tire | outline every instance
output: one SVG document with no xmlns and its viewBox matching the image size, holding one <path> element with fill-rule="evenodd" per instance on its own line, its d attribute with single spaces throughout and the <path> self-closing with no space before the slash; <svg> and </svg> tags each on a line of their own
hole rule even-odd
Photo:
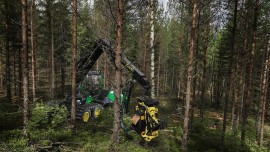
<svg viewBox="0 0 270 152">
<path fill-rule="evenodd" d="M 89 122 L 89 121 L 91 117 L 91 107 L 87 105 L 81 105 L 77 107 L 76 108 L 76 119 L 78 120 L 82 120 L 84 122 Z"/>
<path fill-rule="evenodd" d="M 101 111 L 103 108 L 100 104 L 93 103 L 91 106 L 92 106 L 92 118 L 96 118 L 100 115 Z"/>
<path fill-rule="evenodd" d="M 94 103 L 90 103 L 92 104 L 79 105 L 81 106 L 76 107 L 76 119 L 79 120 L 80 120 L 86 123 L 90 121 L 91 117 L 93 119 L 98 117 L 100 115 L 101 111 L 103 108 L 100 104 Z"/>
</svg>

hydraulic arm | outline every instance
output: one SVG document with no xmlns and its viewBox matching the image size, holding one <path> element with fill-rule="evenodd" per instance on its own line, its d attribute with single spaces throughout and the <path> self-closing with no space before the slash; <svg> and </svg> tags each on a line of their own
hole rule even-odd
<svg viewBox="0 0 270 152">
<path fill-rule="evenodd" d="M 77 65 L 77 71 L 76 80 L 78 85 L 85 77 L 92 68 L 96 62 L 103 52 L 104 52 L 109 55 L 110 60 L 114 63 L 115 55 L 115 53 L 113 49 L 111 48 L 110 43 L 108 40 L 104 39 L 99 39 L 95 44 L 92 50 L 84 56 L 78 60 Z M 131 62 L 124 56 L 122 58 L 122 65 L 128 69 L 132 74 L 132 79 L 133 79 L 130 83 L 130 88 L 131 90 L 133 85 L 132 83 L 138 82 L 145 90 L 145 94 L 148 95 L 150 95 L 149 94 L 151 87 L 150 83 L 146 78 L 144 74 Z"/>
<path fill-rule="evenodd" d="M 166 125 L 165 121 L 159 120 L 156 116 L 158 110 L 155 106 L 159 104 L 160 101 L 149 98 L 138 98 L 134 116 L 132 118 L 132 124 L 130 128 L 135 130 L 139 134 L 147 141 L 149 141 L 158 136 L 158 129 L 163 129 Z M 105 39 L 99 39 L 94 45 L 91 51 L 85 53 L 88 53 L 78 60 L 77 65 L 77 73 L 76 78 L 78 86 L 78 91 L 80 85 L 87 76 L 92 68 L 103 52 L 107 54 L 112 63 L 114 64 L 115 58 L 115 53 L 111 46 L 109 41 Z M 123 120 L 123 112 L 128 113 L 129 109 L 129 105 L 131 93 L 133 87 L 136 82 L 140 84 L 144 88 L 146 96 L 150 96 L 149 95 L 151 87 L 150 82 L 146 78 L 144 74 L 131 62 L 124 56 L 122 56 L 122 65 L 129 70 L 132 74 L 132 78 L 123 89 L 122 93 L 125 98 L 122 102 L 121 116 Z M 92 105 L 85 105 L 81 106 L 81 112 L 83 120 L 86 122 L 88 121 L 89 115 L 95 116 L 95 117 L 99 115 L 100 111 L 97 110 L 101 108 L 95 108 L 100 104 L 96 104 Z M 124 130 L 129 130 L 124 125 L 122 120 L 121 125 Z M 105 103 L 106 99 L 102 101 Z"/>
</svg>

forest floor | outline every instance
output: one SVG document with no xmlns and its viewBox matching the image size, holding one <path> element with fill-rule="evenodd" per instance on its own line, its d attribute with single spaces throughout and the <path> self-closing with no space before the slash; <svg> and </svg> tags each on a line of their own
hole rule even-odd
<svg viewBox="0 0 270 152">
<path fill-rule="evenodd" d="M 175 99 L 161 98 L 159 108 L 159 117 L 165 119 L 169 125 L 166 129 L 159 131 L 159 136 L 148 143 L 144 142 L 140 136 L 134 131 L 126 133 L 122 131 L 120 137 L 120 144 L 117 146 L 112 146 L 111 141 L 113 117 L 113 112 L 112 108 L 108 108 L 102 111 L 100 117 L 88 123 L 77 122 L 77 129 L 75 133 L 71 132 L 68 118 L 60 123 L 55 120 L 49 125 L 47 119 L 41 119 L 42 115 L 38 114 L 35 118 L 32 111 L 30 123 L 30 135 L 31 139 L 29 143 L 22 137 L 22 104 L 14 98 L 13 103 L 7 103 L 4 99 L 0 99 L 0 145 L 1 143 L 0 151 L 83 151 L 104 152 L 112 150 L 122 152 L 130 152 L 139 151 L 137 152 L 151 151 L 178 152 L 181 145 L 182 129 L 183 115 L 181 114 L 183 110 L 179 100 Z M 221 148 L 221 134 L 223 118 L 223 113 L 221 109 L 218 113 L 215 109 L 206 109 L 204 122 L 203 123 L 199 117 L 199 111 L 194 108 L 194 117 L 190 120 L 192 121 L 189 136 L 188 151 L 196 151 L 200 152 L 205 151 L 213 152 L 224 151 L 232 152 L 239 151 L 270 151 L 270 128 L 269 124 L 265 124 L 265 146 L 261 148 L 258 147 L 255 141 L 255 131 L 250 128 L 254 128 L 255 122 L 254 118 L 249 118 L 249 126 L 247 134 L 247 141 L 244 148 L 240 146 L 240 133 L 236 136 L 233 135 L 229 123 L 227 127 L 225 146 Z"/>
</svg>

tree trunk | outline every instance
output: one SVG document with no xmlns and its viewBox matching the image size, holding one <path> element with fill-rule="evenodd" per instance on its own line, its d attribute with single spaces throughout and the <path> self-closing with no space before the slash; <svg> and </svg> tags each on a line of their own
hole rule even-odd
<svg viewBox="0 0 270 152">
<path fill-rule="evenodd" d="M 104 54 L 104 59 L 105 57 L 104 62 L 104 73 L 103 71 L 104 75 L 104 79 L 103 84 L 105 86 L 103 86 L 105 90 L 108 86 L 108 81 L 107 83 L 108 79 L 108 67 L 107 63 L 108 65 L 107 60 L 107 56 L 108 55 Z"/>
<path fill-rule="evenodd" d="M 14 89 L 14 96 L 17 96 L 17 83 L 16 68 L 16 50 L 17 49 L 13 48 L 13 81 L 14 85 L 13 83 Z"/>
<path fill-rule="evenodd" d="M 66 97 L 65 90 L 66 73 L 66 63 L 64 58 L 59 59 L 61 60 L 61 97 Z M 60 47 L 63 47 L 64 41 L 65 43 L 64 38 L 64 33 L 63 35 L 64 31 L 63 25 L 63 21 L 62 19 L 60 24 L 61 36 L 61 42 Z"/>
<path fill-rule="evenodd" d="M 6 76 L 6 82 L 7 96 L 6 96 L 8 101 L 11 101 L 11 77 L 10 70 L 11 72 L 10 67 L 10 38 L 9 33 L 10 35 L 9 30 L 10 23 L 9 19 L 10 21 L 9 13 L 10 9 L 9 11 L 8 1 L 6 0 L 5 1 L 5 33 L 6 31 L 5 40 L 6 57 L 6 72 L 5 70 Z"/>
<path fill-rule="evenodd" d="M 204 98 L 206 86 L 206 72 L 207 60 L 207 56 L 209 40 L 210 30 L 211 14 L 211 9 L 210 4 L 212 3 L 209 3 L 208 10 L 208 17 L 207 19 L 208 21 L 206 33 L 206 42 L 205 47 L 203 53 L 203 70 L 201 84 L 201 91 L 200 104 L 199 108 L 200 106 L 200 113 L 201 121 L 203 121 L 204 117 Z"/>
<path fill-rule="evenodd" d="M 265 62 L 265 67 L 263 75 L 262 91 L 262 95 L 261 108 L 261 112 L 259 126 L 259 142 L 258 140 L 259 146 L 261 146 L 263 145 L 264 129 L 264 125 L 266 109 L 265 106 L 266 108 L 267 97 L 269 81 L 269 75 L 270 59 L 270 41 L 269 39 L 267 50 L 267 58 Z"/>
<path fill-rule="evenodd" d="M 180 98 L 181 94 L 181 79 L 182 81 L 181 76 L 181 62 L 182 54 L 181 56 L 182 50 L 181 48 L 182 44 L 182 39 L 183 39 L 181 34 L 180 38 L 180 42 L 179 40 L 180 44 L 178 52 L 179 50 L 178 55 L 179 65 L 178 69 L 179 67 L 178 76 L 178 91 L 177 96 L 180 100 L 181 96 Z"/>
<path fill-rule="evenodd" d="M 240 53 L 240 62 L 239 79 L 239 84 L 237 88 L 237 96 L 235 106 L 235 111 L 233 123 L 233 134 L 236 135 L 237 135 L 239 123 L 240 117 L 241 114 L 242 116 L 242 106 L 244 101 L 243 101 L 245 90 L 245 80 L 246 62 L 246 50 L 248 41 L 249 31 L 249 23 L 247 19 L 245 21 L 245 26 L 246 30 L 244 42 L 243 44 L 243 48 L 241 52 Z M 243 7 L 245 4 L 245 0 L 243 0 L 242 3 Z M 240 27 L 243 26 L 241 21 L 240 23 Z M 245 10 L 242 14 L 244 16 L 245 14 Z"/>
<path fill-rule="evenodd" d="M 146 76 L 147 65 L 146 67 L 147 62 L 146 58 L 147 60 L 147 42 L 146 37 L 145 35 L 144 42 L 144 49 L 143 62 L 143 67 L 144 73 Z"/>
<path fill-rule="evenodd" d="M 248 66 L 247 70 L 246 87 L 246 91 L 244 95 L 245 97 L 243 101 L 243 105 L 242 122 L 241 139 L 241 145 L 243 146 L 245 142 L 246 131 L 248 114 L 249 109 L 249 105 L 252 99 L 251 94 L 252 77 L 253 71 L 253 65 L 255 54 L 256 35 L 257 30 L 258 12 L 259 14 L 258 8 L 259 10 L 259 0 L 256 0 L 256 5 L 254 9 L 254 21 L 252 31 L 252 41 L 250 53 L 250 57 Z"/>
<path fill-rule="evenodd" d="M 0 94 L 3 94 L 3 69 L 1 65 L 0 68 Z M 0 65 L 4 64 L 3 63 L 3 59 L 2 55 L 0 55 Z M 3 53 L 2 50 L 0 50 L 0 54 L 4 54 Z"/>
<path fill-rule="evenodd" d="M 120 124 L 120 103 L 121 97 L 120 99 L 121 91 L 121 84 L 122 66 L 121 62 L 122 50 L 122 45 L 123 19 L 123 2 L 122 0 L 118 0 L 118 10 L 117 17 L 118 15 L 117 22 L 117 46 L 115 54 L 115 63 L 116 67 L 115 78 L 115 83 L 116 87 L 115 92 L 114 111 L 114 115 L 113 132 L 112 139 L 114 144 L 118 144 L 119 142 Z"/>
<path fill-rule="evenodd" d="M 198 58 L 199 48 L 200 34 L 201 30 L 200 32 L 200 23 L 201 11 L 199 7 L 198 6 L 198 11 L 197 26 L 197 31 L 196 46 L 194 60 L 195 61 L 194 66 L 194 71 L 193 88 L 192 99 L 195 103 L 196 101 L 196 89 L 197 85 L 198 69 Z M 197 105 L 199 106 L 199 102 Z"/>
<path fill-rule="evenodd" d="M 157 82 L 157 97 L 161 96 L 160 95 L 160 72 L 161 64 L 160 66 L 161 62 L 160 64 L 161 56 L 159 52 L 158 63 L 158 69 Z"/>
<path fill-rule="evenodd" d="M 77 0 L 73 0 L 73 6 L 72 6 L 74 11 L 73 14 L 73 43 L 72 60 L 72 99 L 71 116 L 71 127 L 73 132 L 75 132 L 76 122 L 76 69 L 77 51 Z"/>
<path fill-rule="evenodd" d="M 61 87 L 62 97 L 66 96 L 65 95 L 65 83 L 66 77 L 65 72 L 66 72 L 65 68 L 65 64 L 63 62 L 61 65 Z"/>
<path fill-rule="evenodd" d="M 24 105 L 23 114 L 23 122 L 24 126 L 23 131 L 24 136 L 28 141 L 29 139 L 28 125 L 29 119 L 29 106 L 28 87 L 28 71 L 27 67 L 28 57 L 28 46 L 27 27 L 27 0 L 22 0 L 22 48 L 23 54 L 22 52 L 23 62 L 22 67 L 23 73 L 22 71 L 23 79 L 23 101 Z"/>
<path fill-rule="evenodd" d="M 51 66 L 50 64 L 51 72 L 51 77 L 50 75 L 51 84 L 51 99 L 53 100 L 55 97 L 55 61 L 54 56 L 55 52 L 54 43 L 54 27 L 53 14 L 54 16 L 53 12 L 53 8 L 51 5 L 50 15 L 50 20 L 51 36 L 51 64 L 50 62 Z M 54 4 L 50 4 L 52 5 Z"/>
<path fill-rule="evenodd" d="M 35 46 L 35 39 L 34 18 L 35 2 L 35 0 L 32 0 L 31 3 L 31 15 L 30 13 L 31 17 L 31 22 L 30 20 L 31 24 L 31 52 L 32 70 L 31 74 L 32 80 L 32 86 L 33 100 L 33 104 L 36 98 L 36 85 L 35 74 L 36 68 L 35 70 L 36 64 L 36 60 L 35 53 L 36 55 Z"/>
<path fill-rule="evenodd" d="M 151 73 L 150 71 L 151 75 L 151 98 L 155 98 L 155 58 L 154 41 L 155 37 L 154 36 L 155 33 L 154 28 L 154 21 L 155 17 L 154 14 L 155 4 L 155 0 L 150 0 L 150 10 L 151 8 L 150 17 L 150 28 L 151 26 L 150 33 L 150 40 L 151 56 Z"/>
<path fill-rule="evenodd" d="M 234 14 L 233 27 L 232 32 L 231 47 L 229 63 L 228 76 L 227 80 L 226 81 L 226 85 L 225 100 L 225 104 L 223 118 L 223 125 L 221 141 L 222 145 L 222 148 L 224 148 L 225 138 L 226 129 L 227 125 L 227 121 L 228 103 L 232 98 L 230 92 L 231 92 L 232 84 L 231 86 L 232 80 L 232 76 L 233 60 L 235 49 L 235 41 L 237 25 L 237 14 L 238 0 L 235 0 L 234 5 Z"/>
<path fill-rule="evenodd" d="M 21 56 L 22 53 L 20 48 L 19 50 L 19 59 L 18 57 L 19 62 L 18 60 L 19 64 L 18 69 L 19 81 L 18 86 L 19 84 L 18 88 L 19 86 L 19 97 L 23 97 L 22 92 L 22 83 L 23 79 L 22 72 L 22 54 Z"/>
<path fill-rule="evenodd" d="M 192 76 L 193 62 L 194 44 L 196 25 L 197 7 L 197 0 L 194 0 L 193 9 L 192 21 L 192 25 L 190 39 L 189 59 L 188 68 L 187 84 L 186 97 L 185 112 L 184 117 L 183 132 L 182 145 L 182 149 L 183 151 L 187 151 L 187 142 L 188 132 L 189 114 L 189 110 L 191 98 L 191 86 Z"/>
</svg>

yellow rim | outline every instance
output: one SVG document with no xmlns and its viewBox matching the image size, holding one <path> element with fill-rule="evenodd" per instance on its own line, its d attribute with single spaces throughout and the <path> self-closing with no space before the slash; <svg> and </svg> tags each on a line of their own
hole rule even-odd
<svg viewBox="0 0 270 152">
<path fill-rule="evenodd" d="M 100 115 L 100 111 L 102 111 L 100 109 L 96 107 L 94 115 L 95 115 L 95 119 L 96 118 Z"/>
<path fill-rule="evenodd" d="M 83 116 L 83 120 L 84 122 L 88 122 L 90 116 L 89 112 L 85 112 Z"/>
</svg>

